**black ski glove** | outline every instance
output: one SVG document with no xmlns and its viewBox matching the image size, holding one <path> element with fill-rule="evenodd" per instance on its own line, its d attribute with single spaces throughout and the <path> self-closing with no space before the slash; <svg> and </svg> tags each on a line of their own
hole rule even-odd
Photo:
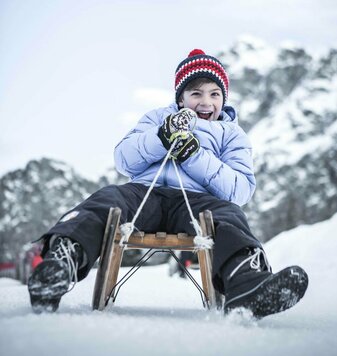
<svg viewBox="0 0 337 356">
<path fill-rule="evenodd" d="M 187 108 L 183 108 L 178 112 L 174 114 L 169 115 L 164 121 L 163 125 L 159 129 L 158 135 L 166 149 L 169 150 L 173 142 L 177 139 L 176 144 L 171 154 L 172 157 L 182 162 L 184 161 L 196 152 L 199 148 L 199 142 L 190 130 L 190 124 L 193 119 L 196 120 L 197 116 L 192 110 Z"/>
<path fill-rule="evenodd" d="M 199 142 L 197 138 L 191 133 L 190 132 L 186 138 L 178 138 L 178 140 L 174 148 L 171 153 L 171 157 L 176 159 L 180 162 L 184 162 L 186 160 L 194 154 L 199 150 Z"/>
</svg>

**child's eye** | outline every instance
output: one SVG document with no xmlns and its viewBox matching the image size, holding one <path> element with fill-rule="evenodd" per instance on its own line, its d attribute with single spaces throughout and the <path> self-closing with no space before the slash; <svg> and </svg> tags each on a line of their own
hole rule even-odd
<svg viewBox="0 0 337 356">
<path fill-rule="evenodd" d="M 197 96 L 201 94 L 198 92 L 192 92 L 191 96 L 192 95 L 193 96 Z"/>
</svg>

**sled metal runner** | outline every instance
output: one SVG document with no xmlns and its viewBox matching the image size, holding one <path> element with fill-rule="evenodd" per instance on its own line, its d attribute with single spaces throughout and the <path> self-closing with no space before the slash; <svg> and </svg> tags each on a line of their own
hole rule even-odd
<svg viewBox="0 0 337 356">
<path fill-rule="evenodd" d="M 142 267 L 154 254 L 162 252 L 170 254 L 182 268 L 188 277 L 198 290 L 200 294 L 203 306 L 209 309 L 210 307 L 205 293 L 198 283 L 195 279 L 187 269 L 181 262 L 174 252 L 170 249 L 156 250 L 154 252 L 152 248 L 150 248 L 129 271 L 114 285 L 110 294 L 106 301 L 106 307 L 111 297 L 114 304 L 118 294 L 122 286 Z"/>
<path fill-rule="evenodd" d="M 135 232 L 129 237 L 128 241 L 120 244 L 121 236 L 119 229 L 119 224 L 121 212 L 120 208 L 110 208 L 104 235 L 93 295 L 92 306 L 93 310 L 103 310 L 107 305 L 110 299 L 114 302 L 121 287 L 154 253 L 161 252 L 166 252 L 171 254 L 176 261 L 182 265 L 173 250 L 189 251 L 193 251 L 195 247 L 193 242 L 194 236 L 190 236 L 184 233 L 172 234 L 168 234 L 164 232 L 160 232 L 149 234 L 141 232 Z M 197 251 L 201 274 L 202 289 L 186 268 L 182 266 L 187 275 L 199 291 L 205 308 L 222 308 L 222 296 L 213 288 L 211 271 L 212 265 L 212 250 L 201 250 Z M 119 272 L 123 255 L 124 249 L 148 249 L 147 253 L 134 265 L 128 273 L 117 282 Z M 204 236 L 214 236 L 214 229 L 211 211 L 207 210 L 199 214 L 200 223 L 202 230 Z"/>
</svg>

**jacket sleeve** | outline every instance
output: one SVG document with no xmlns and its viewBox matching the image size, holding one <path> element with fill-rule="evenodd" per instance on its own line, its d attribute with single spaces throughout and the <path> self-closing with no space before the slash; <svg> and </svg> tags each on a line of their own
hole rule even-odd
<svg viewBox="0 0 337 356">
<path fill-rule="evenodd" d="M 152 164 L 163 159 L 167 152 L 157 134 L 161 120 L 161 115 L 155 111 L 152 111 L 142 117 L 134 129 L 130 131 L 116 147 L 114 152 L 114 156 L 116 168 L 121 173 L 131 177 L 141 173 Z"/>
<path fill-rule="evenodd" d="M 247 203 L 251 198 L 254 192 L 256 185 L 253 169 L 252 148 L 247 135 L 240 127 L 234 124 L 225 124 L 224 130 L 230 131 L 223 140 L 219 158 L 214 154 L 213 150 L 208 149 L 201 146 L 198 152 L 181 164 L 182 169 L 193 179 L 203 186 L 207 191 L 221 199 L 227 200 L 241 206 Z"/>
</svg>

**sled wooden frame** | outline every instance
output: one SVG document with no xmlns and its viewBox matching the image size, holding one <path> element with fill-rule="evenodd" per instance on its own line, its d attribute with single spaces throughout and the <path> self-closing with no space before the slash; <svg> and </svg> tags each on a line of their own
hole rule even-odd
<svg viewBox="0 0 337 356">
<path fill-rule="evenodd" d="M 172 234 L 167 234 L 163 232 L 151 233 L 136 232 L 132 234 L 124 245 L 120 245 L 121 235 L 119 229 L 119 225 L 121 213 L 121 208 L 110 208 L 105 230 L 97 273 L 95 283 L 92 301 L 92 309 L 102 311 L 107 305 L 110 299 L 114 299 L 116 291 L 116 286 L 121 282 L 117 282 L 117 280 L 123 256 L 124 249 L 158 249 L 168 252 L 173 250 L 188 251 L 193 251 L 195 247 L 193 242 L 194 236 L 190 236 L 184 233 Z M 208 309 L 217 308 L 222 308 L 222 295 L 215 290 L 212 283 L 212 265 L 213 251 L 206 249 L 197 251 L 201 275 L 202 287 L 202 292 Z M 210 236 L 214 238 L 214 228 L 212 215 L 211 211 L 207 210 L 199 214 L 200 224 L 202 230 L 203 236 Z"/>
</svg>

